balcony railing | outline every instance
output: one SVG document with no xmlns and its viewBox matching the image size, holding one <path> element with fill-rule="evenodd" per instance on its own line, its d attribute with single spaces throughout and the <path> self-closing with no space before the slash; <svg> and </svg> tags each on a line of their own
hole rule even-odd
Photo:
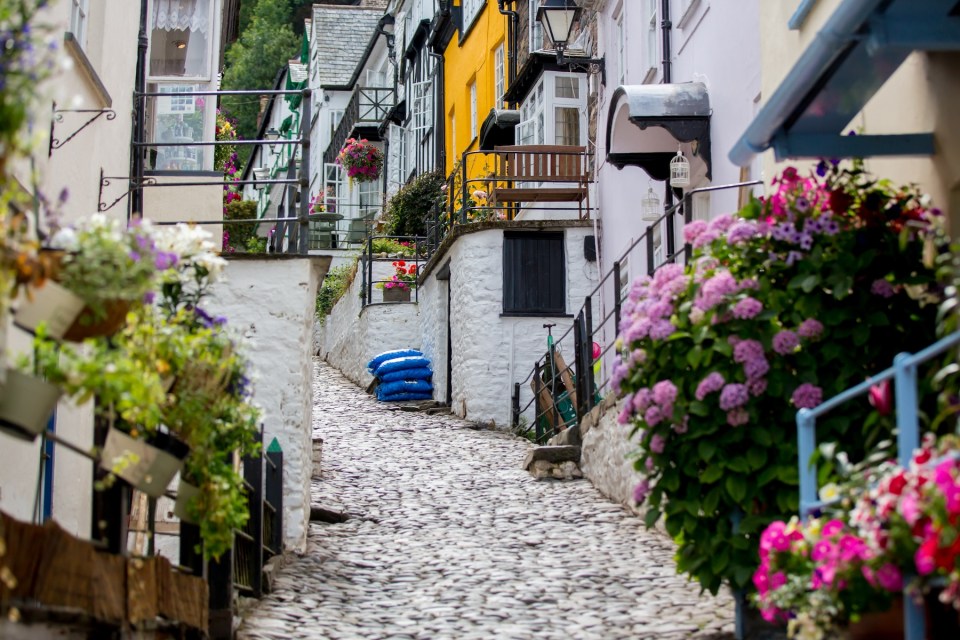
<svg viewBox="0 0 960 640">
<path fill-rule="evenodd" d="M 324 163 L 333 163 L 347 139 L 355 136 L 358 129 L 368 127 L 372 129 L 367 137 L 375 136 L 375 128 L 382 123 L 396 103 L 396 94 L 393 88 L 371 87 L 356 87 L 351 99 L 324 155 Z"/>
</svg>

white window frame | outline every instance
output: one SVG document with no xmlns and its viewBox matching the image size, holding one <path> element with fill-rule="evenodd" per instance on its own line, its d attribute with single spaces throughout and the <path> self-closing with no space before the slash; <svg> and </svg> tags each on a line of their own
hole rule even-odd
<svg viewBox="0 0 960 640">
<path fill-rule="evenodd" d="M 556 107 L 572 107 L 578 110 L 580 121 L 579 132 L 581 137 L 576 146 L 587 146 L 587 82 L 584 74 L 561 72 L 545 72 L 520 106 L 521 120 L 518 126 L 518 144 L 549 144 L 555 144 L 556 136 Z M 556 78 L 576 78 L 578 89 L 578 98 L 556 98 Z"/>
<path fill-rule="evenodd" d="M 657 268 L 665 262 L 665 253 L 663 239 L 663 231 L 662 227 L 663 221 L 659 221 L 651 226 L 650 229 L 653 239 L 653 262 L 654 268 Z"/>
<path fill-rule="evenodd" d="M 150 18 L 148 22 L 148 48 L 146 56 L 147 83 L 180 82 L 195 82 L 212 81 L 214 73 L 214 45 L 215 27 L 214 12 L 220 3 L 216 0 L 210 0 L 209 5 L 208 24 L 210 25 L 207 40 L 207 67 L 205 75 L 187 76 L 157 76 L 149 75 L 150 62 L 152 53 L 152 34 L 153 30 L 152 17 L 152 5 L 150 9 Z"/>
<path fill-rule="evenodd" d="M 478 111 L 477 88 L 476 79 L 469 85 L 470 115 L 470 137 L 471 141 L 478 137 Z"/>
<path fill-rule="evenodd" d="M 89 0 L 71 0 L 70 32 L 72 33 L 77 44 L 84 49 L 86 48 L 87 30 L 89 19 Z"/>
<path fill-rule="evenodd" d="M 503 99 L 506 89 L 505 58 L 505 46 L 502 41 L 495 50 L 494 59 L 494 92 L 495 104 L 497 108 L 502 108 L 504 103 Z"/>
<path fill-rule="evenodd" d="M 659 11 L 658 0 L 644 0 L 645 39 L 643 50 L 643 56 L 642 65 L 644 69 L 644 82 L 650 82 L 655 78 L 658 61 L 659 49 L 658 37 L 659 29 Z"/>
<path fill-rule="evenodd" d="M 379 88 L 388 87 L 387 80 L 387 74 L 386 70 L 380 69 L 382 70 L 366 69 L 366 84 L 363 86 L 370 88 Z"/>
<path fill-rule="evenodd" d="M 616 18 L 616 24 L 617 64 L 618 84 L 622 85 L 626 84 L 626 43 L 627 35 L 624 27 L 625 13 L 626 11 L 625 7 L 621 7 L 620 13 Z"/>
<path fill-rule="evenodd" d="M 411 83 L 411 129 L 416 132 L 421 136 L 426 134 L 432 129 L 433 91 L 433 83 L 429 80 Z"/>
<path fill-rule="evenodd" d="M 353 218 L 362 218 L 366 217 L 371 213 L 375 214 L 379 211 L 382 197 L 379 180 L 360 182 L 357 187 L 358 193 L 358 207 L 356 215 L 347 216 Z"/>
<path fill-rule="evenodd" d="M 543 50 L 544 46 L 544 37 L 542 24 L 536 18 L 539 0 L 529 0 L 528 20 L 529 24 L 529 50 L 532 52 Z"/>
<path fill-rule="evenodd" d="M 464 31 L 468 30 L 480 12 L 486 4 L 486 0 L 461 0 L 463 27 Z"/>
<path fill-rule="evenodd" d="M 323 187 L 326 192 L 325 201 L 327 207 L 327 211 L 333 213 L 342 213 L 339 209 L 339 205 L 347 200 L 347 196 L 344 192 L 344 187 L 346 183 L 345 173 L 340 165 L 333 163 L 324 163 L 324 180 Z"/>
<path fill-rule="evenodd" d="M 337 128 L 345 113 L 345 109 L 329 109 L 329 121 L 330 125 L 329 130 L 330 135 L 329 140 L 332 140 Z"/>
</svg>

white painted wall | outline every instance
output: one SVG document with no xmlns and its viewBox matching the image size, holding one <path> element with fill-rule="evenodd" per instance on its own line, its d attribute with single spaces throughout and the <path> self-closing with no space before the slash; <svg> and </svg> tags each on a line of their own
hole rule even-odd
<svg viewBox="0 0 960 640">
<path fill-rule="evenodd" d="M 618 405 L 600 414 L 598 422 L 585 430 L 586 423 L 581 424 L 582 441 L 580 467 L 585 477 L 606 497 L 621 504 L 635 512 L 640 513 L 633 498 L 633 490 L 644 477 L 633 468 L 633 459 L 627 457 L 637 448 L 638 436 L 631 438 L 629 426 L 619 425 L 616 419 L 622 404 Z"/>
<path fill-rule="evenodd" d="M 316 292 L 330 261 L 324 258 L 288 258 L 269 256 L 231 258 L 226 271 L 226 282 L 216 284 L 209 310 L 227 316 L 230 325 L 247 338 L 246 352 L 253 368 L 254 400 L 263 410 L 264 447 L 276 437 L 284 453 L 284 540 L 287 547 L 300 552 L 305 549 L 310 510 L 310 491 L 312 436 L 312 341 Z"/>
</svg>

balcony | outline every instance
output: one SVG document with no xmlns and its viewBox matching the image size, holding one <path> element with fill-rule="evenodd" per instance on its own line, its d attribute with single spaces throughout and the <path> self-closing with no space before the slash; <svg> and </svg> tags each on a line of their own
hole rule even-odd
<svg viewBox="0 0 960 640">
<path fill-rule="evenodd" d="M 333 163 L 346 140 L 351 137 L 372 140 L 379 139 L 377 129 L 395 105 L 396 99 L 396 93 L 393 88 L 363 87 L 357 87 L 354 92 L 341 120 L 324 154 L 324 163 Z"/>
</svg>

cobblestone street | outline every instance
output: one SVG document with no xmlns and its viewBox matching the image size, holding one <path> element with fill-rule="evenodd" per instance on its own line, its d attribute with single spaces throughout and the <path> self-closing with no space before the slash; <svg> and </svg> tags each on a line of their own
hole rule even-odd
<svg viewBox="0 0 960 640">
<path fill-rule="evenodd" d="M 732 599 L 699 594 L 699 587 L 674 573 L 671 542 L 599 494 L 587 481 L 537 481 L 520 468 L 529 443 L 502 433 L 473 430 L 469 423 L 451 416 L 389 411 L 322 361 L 315 368 L 313 435 L 324 439 L 322 477 L 313 484 L 313 504 L 341 506 L 351 517 L 341 524 L 311 523 L 307 554 L 286 564 L 273 591 L 247 613 L 239 639 L 362 638 L 457 639 L 520 638 L 609 639 L 613 638 L 732 639 Z"/>
</svg>

